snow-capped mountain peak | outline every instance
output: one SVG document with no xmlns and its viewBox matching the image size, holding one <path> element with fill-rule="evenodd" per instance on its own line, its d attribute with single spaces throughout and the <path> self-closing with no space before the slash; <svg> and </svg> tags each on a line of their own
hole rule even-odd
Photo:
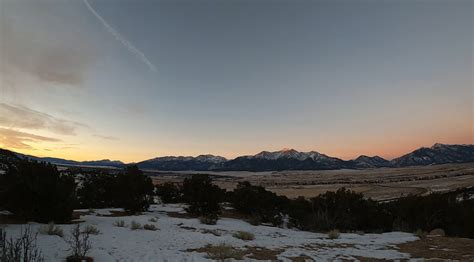
<svg viewBox="0 0 474 262">
<path fill-rule="evenodd" d="M 223 157 L 219 156 L 211 155 L 212 154 L 207 154 L 205 155 L 200 155 L 195 158 L 196 160 L 206 162 L 218 163 L 222 162 L 227 161 L 227 159 Z"/>
<path fill-rule="evenodd" d="M 270 160 L 276 160 L 282 158 L 293 158 L 301 160 L 303 160 L 308 157 L 303 153 L 295 150 L 286 148 L 279 151 L 270 152 L 268 151 L 263 151 L 253 156 L 252 158 L 260 158 Z"/>
<path fill-rule="evenodd" d="M 270 152 L 268 151 L 263 151 L 253 156 L 250 157 L 253 158 L 257 158 L 271 160 L 275 160 L 284 158 L 287 159 L 296 159 L 300 161 L 303 161 L 309 158 L 310 158 L 316 161 L 320 159 L 325 159 L 329 158 L 329 157 L 323 154 L 321 154 L 315 151 L 305 152 L 300 152 L 294 149 L 286 148 L 283 149 L 279 151 Z"/>
<path fill-rule="evenodd" d="M 140 168 L 147 169 L 177 171 L 188 170 L 245 171 L 303 170 L 326 170 L 326 169 L 395 167 L 456 163 L 474 162 L 474 145 L 454 145 L 437 143 L 430 147 L 422 147 L 402 156 L 389 161 L 377 156 L 373 157 L 362 155 L 355 159 L 346 161 L 338 158 L 329 156 L 315 151 L 303 152 L 288 148 L 273 152 L 263 151 L 255 155 L 243 156 L 228 160 L 223 157 L 208 154 L 195 157 L 187 156 L 168 156 L 155 158 L 135 163 Z M 21 159 L 30 159 L 38 161 L 43 161 L 59 165 L 76 166 L 93 166 L 123 168 L 127 165 L 119 161 L 105 160 L 79 162 L 71 160 L 47 157 L 35 157 L 0 149 L 0 167 Z"/>
<path fill-rule="evenodd" d="M 386 167 L 390 167 L 391 163 L 389 161 L 378 156 L 374 156 L 372 157 L 364 155 L 361 155 L 354 160 L 356 167 L 361 168 L 367 168 Z"/>
</svg>

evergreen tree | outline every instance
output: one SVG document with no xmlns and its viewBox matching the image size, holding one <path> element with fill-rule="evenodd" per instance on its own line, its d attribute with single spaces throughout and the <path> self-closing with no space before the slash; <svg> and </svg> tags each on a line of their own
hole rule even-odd
<svg viewBox="0 0 474 262">
<path fill-rule="evenodd" d="M 279 196 L 272 192 L 268 191 L 264 188 L 260 186 L 254 186 L 246 181 L 244 182 L 239 182 L 236 188 L 233 192 L 232 206 L 238 211 L 246 215 L 257 219 L 262 222 L 269 222 L 275 225 L 281 225 L 283 221 L 283 214 L 287 212 L 289 201 L 285 196 Z"/>
<path fill-rule="evenodd" d="M 115 186 L 117 179 L 117 175 L 113 174 L 104 173 L 96 172 L 88 173 L 82 175 L 80 181 L 80 185 L 77 190 L 77 194 L 78 204 L 80 208 L 101 208 L 112 207 L 116 206 L 115 193 Z"/>
<path fill-rule="evenodd" d="M 217 186 L 212 184 L 211 178 L 207 175 L 196 174 L 190 178 L 186 178 L 183 183 L 182 194 L 183 192 L 183 200 L 189 204 L 188 212 L 194 215 L 201 216 L 207 216 L 211 215 L 214 216 L 220 214 L 220 207 L 219 203 L 222 202 L 224 195 L 225 191 L 221 189 Z"/>
<path fill-rule="evenodd" d="M 9 169 L 3 178 L 4 187 L 1 201 L 6 209 L 23 219 L 41 222 L 65 222 L 70 220 L 72 213 L 75 200 L 75 182 L 72 176 L 60 174 L 55 165 L 39 162 L 23 160 L 18 163 L 15 168 Z"/>
<path fill-rule="evenodd" d="M 173 183 L 169 182 L 156 186 L 156 193 L 160 198 L 163 203 L 178 203 L 182 201 L 182 192 L 181 188 L 177 185 Z"/>
<path fill-rule="evenodd" d="M 135 165 L 126 167 L 126 168 L 123 174 L 117 175 L 113 190 L 113 196 L 116 202 L 116 206 L 121 207 L 128 211 L 137 212 L 146 211 L 151 203 L 153 202 L 154 187 L 151 178 L 143 174 L 143 172 Z"/>
</svg>

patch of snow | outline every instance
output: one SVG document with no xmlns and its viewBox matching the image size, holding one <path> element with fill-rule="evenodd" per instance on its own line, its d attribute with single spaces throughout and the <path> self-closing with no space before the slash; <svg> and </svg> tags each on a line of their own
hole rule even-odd
<svg viewBox="0 0 474 262">
<path fill-rule="evenodd" d="M 200 223 L 198 219 L 168 217 L 167 212 L 184 212 L 185 205 L 177 204 L 168 205 L 152 205 L 149 212 L 145 212 L 141 215 L 118 217 L 106 217 L 102 216 L 122 209 L 96 209 L 93 213 L 81 216 L 82 225 L 94 225 L 100 230 L 100 234 L 91 236 L 93 247 L 89 255 L 97 262 L 110 261 L 209 261 L 204 253 L 190 252 L 186 250 L 203 247 L 208 244 L 218 244 L 225 243 L 235 247 L 254 246 L 263 247 L 271 249 L 285 249 L 278 257 L 283 261 L 290 261 L 290 257 L 305 255 L 319 261 L 338 259 L 352 259 L 356 256 L 393 259 L 407 259 L 410 255 L 402 253 L 395 249 L 394 245 L 419 239 L 412 234 L 397 232 L 378 234 L 341 234 L 339 239 L 331 240 L 324 234 L 265 226 L 253 226 L 246 222 L 240 220 L 225 218 L 219 219 L 216 225 L 205 225 Z M 69 237 L 72 225 L 60 225 L 63 229 L 65 234 L 64 238 L 46 235 L 38 235 L 38 244 L 44 255 L 46 261 L 64 261 L 70 251 L 65 239 Z M 135 230 L 126 227 L 122 228 L 113 225 L 116 220 L 123 220 L 129 226 L 132 221 L 143 224 L 154 224 L 158 229 L 157 231 Z M 232 235 L 238 231 L 252 232 L 256 239 L 249 241 L 244 241 L 236 238 Z M 18 236 L 23 225 L 7 225 L 7 234 Z M 204 232 L 208 230 L 214 230 L 220 233 L 220 236 Z M 32 224 L 31 227 L 35 230 L 39 229 L 40 224 Z M 149 222 L 153 218 L 158 218 L 157 222 Z"/>
</svg>

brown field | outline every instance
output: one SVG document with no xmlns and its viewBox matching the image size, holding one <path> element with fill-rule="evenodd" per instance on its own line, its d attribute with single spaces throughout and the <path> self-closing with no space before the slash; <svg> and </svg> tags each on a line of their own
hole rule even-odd
<svg viewBox="0 0 474 262">
<path fill-rule="evenodd" d="M 448 237 L 438 237 L 428 236 L 428 237 L 412 242 L 405 243 L 397 245 L 400 252 L 409 253 L 412 258 L 423 258 L 424 260 L 437 261 L 474 261 L 474 240 L 472 239 Z"/>
<path fill-rule="evenodd" d="M 297 171 L 261 172 L 196 172 L 192 171 L 178 172 L 147 171 L 152 176 L 155 184 L 170 182 L 181 183 L 184 178 L 196 173 L 205 173 L 213 176 L 214 183 L 225 189 L 233 189 L 239 181 L 248 181 L 255 185 L 260 185 L 278 194 L 293 198 L 300 196 L 312 197 L 328 191 L 334 191 L 342 187 L 348 188 L 377 200 L 387 200 L 410 194 L 426 194 L 432 192 L 444 192 L 462 188 L 474 186 L 474 163 L 467 163 L 463 164 L 451 164 L 417 167 L 395 168 L 385 168 L 354 170 Z"/>
</svg>

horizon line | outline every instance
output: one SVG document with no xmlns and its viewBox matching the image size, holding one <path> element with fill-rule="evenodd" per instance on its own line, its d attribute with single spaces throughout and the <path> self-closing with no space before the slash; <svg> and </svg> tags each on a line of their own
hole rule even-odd
<svg viewBox="0 0 474 262">
<path fill-rule="evenodd" d="M 345 161 L 349 161 L 354 160 L 361 156 L 374 157 L 380 157 L 386 160 L 391 161 L 395 159 L 410 153 L 416 150 L 423 148 L 430 148 L 436 145 L 463 145 L 465 146 L 474 144 L 470 143 L 460 143 L 456 144 L 448 143 L 440 143 L 436 142 L 429 146 L 422 146 L 418 147 L 411 151 L 405 153 L 396 157 L 388 158 L 382 157 L 378 154 L 373 155 L 359 154 L 355 157 L 347 158 L 345 159 L 341 157 L 328 155 L 315 150 L 307 151 L 300 151 L 293 148 L 285 148 L 276 151 L 262 150 L 255 154 L 245 154 L 239 155 L 235 157 L 230 158 L 226 157 L 216 154 L 205 153 L 196 155 L 169 155 L 157 156 L 148 158 L 138 161 L 133 161 L 127 162 L 117 159 L 104 158 L 100 159 L 90 160 L 77 160 L 73 159 L 50 156 L 43 156 L 33 155 L 25 153 L 20 153 L 21 149 L 19 150 L 11 149 L 7 147 L 1 148 L 12 152 L 34 157 L 43 158 L 55 158 L 64 160 L 69 161 L 81 162 L 102 161 L 108 160 L 109 161 L 117 161 L 121 162 L 126 165 L 131 164 L 139 163 L 140 162 L 158 158 L 173 157 L 189 157 L 196 158 L 196 157 L 209 155 L 211 156 L 222 157 L 226 159 L 226 161 L 232 160 L 238 158 L 238 157 L 253 156 L 263 152 L 270 152 L 270 153 L 293 150 L 301 153 L 305 153 L 316 152 L 333 158 L 337 158 Z"/>
</svg>

